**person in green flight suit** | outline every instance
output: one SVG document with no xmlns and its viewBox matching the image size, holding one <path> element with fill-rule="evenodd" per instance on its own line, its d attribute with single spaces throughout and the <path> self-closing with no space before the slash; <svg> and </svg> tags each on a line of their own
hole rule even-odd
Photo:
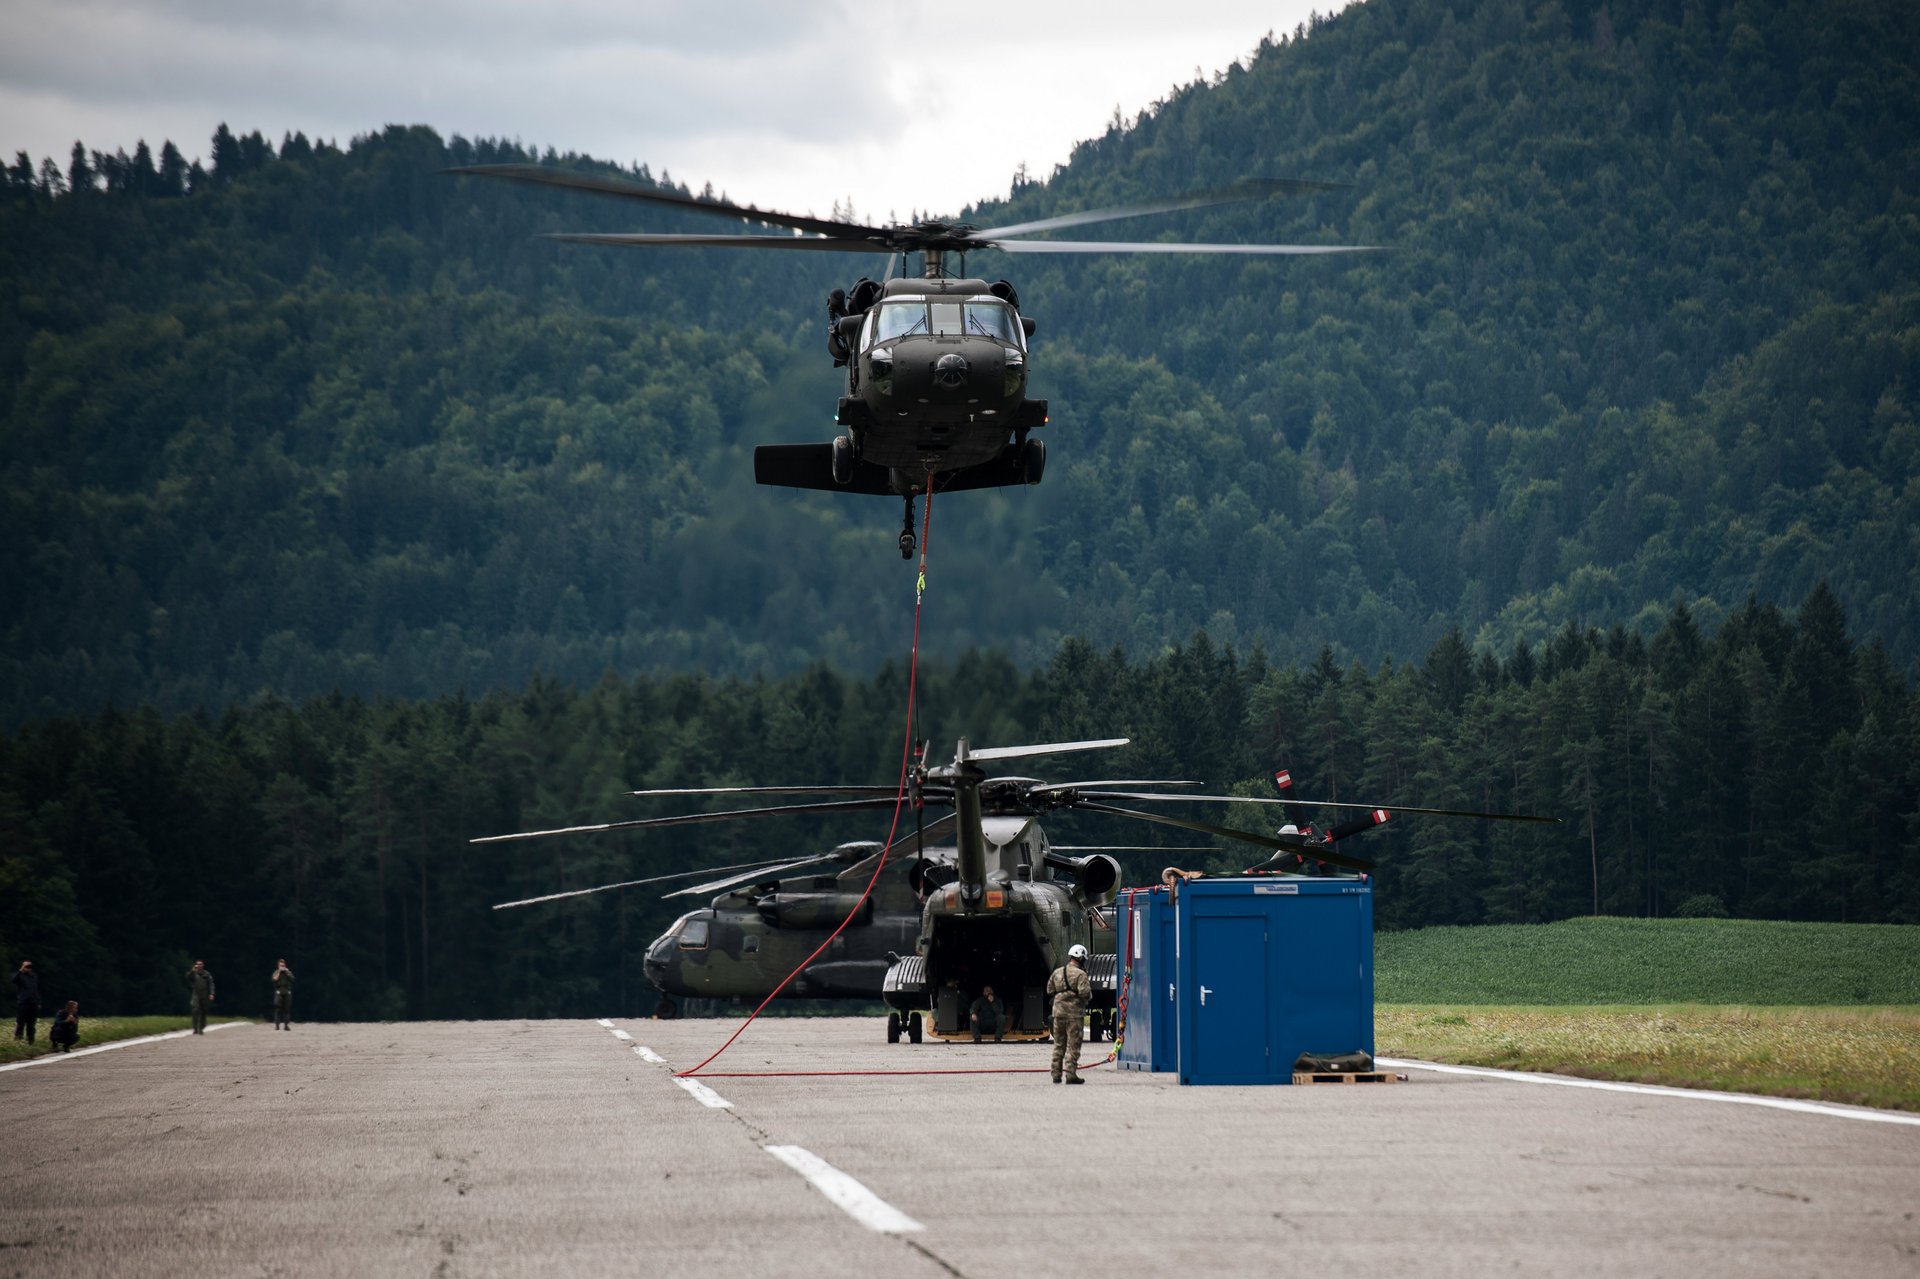
<svg viewBox="0 0 1920 1279">
<path fill-rule="evenodd" d="M 278 965 L 271 977 L 274 999 L 273 1005 L 276 1029 L 291 1030 L 291 1005 L 294 977 L 284 958 L 278 961 Z"/>
<path fill-rule="evenodd" d="M 1078 1064 L 1086 1011 L 1090 1003 L 1092 991 L 1090 977 L 1086 970 L 1088 952 L 1085 946 L 1077 943 L 1068 950 L 1068 961 L 1050 975 L 1046 989 L 1052 1000 L 1052 1029 L 1054 1045 L 1051 1064 L 1052 1082 L 1062 1083 L 1063 1069 L 1067 1085 L 1083 1083 L 1078 1073 Z"/>
<path fill-rule="evenodd" d="M 1006 1017 L 1005 1002 L 997 997 L 991 985 L 985 985 L 982 990 L 981 995 L 973 1001 L 969 1009 L 972 1038 L 974 1043 L 981 1043 L 983 1033 L 992 1033 L 995 1043 L 1002 1042 Z"/>
<path fill-rule="evenodd" d="M 186 977 L 189 983 L 193 1034 L 204 1034 L 210 1005 L 215 1001 L 215 984 L 213 976 L 206 968 L 203 960 L 195 960 Z"/>
</svg>

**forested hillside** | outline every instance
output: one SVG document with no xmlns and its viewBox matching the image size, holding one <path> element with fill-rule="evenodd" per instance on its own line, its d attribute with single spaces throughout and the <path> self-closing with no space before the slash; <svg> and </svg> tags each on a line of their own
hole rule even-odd
<svg viewBox="0 0 1920 1279">
<path fill-rule="evenodd" d="M 1080 147 L 1069 165 L 974 219 L 1001 222 L 1273 174 L 1353 181 L 1353 192 L 1119 225 L 1123 235 L 1383 244 L 1363 261 L 974 257 L 969 270 L 1013 277 L 1038 321 L 1033 387 L 1053 402 L 1052 469 L 1037 490 L 944 498 L 935 519 L 936 655 L 996 645 L 1023 668 L 1048 660 L 1064 634 L 1151 654 L 1203 627 L 1217 646 L 1262 643 L 1275 663 L 1419 657 L 1451 630 L 1502 659 L 1574 622 L 1652 634 L 1682 600 L 1709 632 L 1748 596 L 1793 606 L 1820 580 L 1902 671 L 1920 657 L 1920 203 L 1920 10 L 1903 0 L 1822 4 L 1369 0 L 1255 54 Z M 523 157 L 519 149 L 396 127 L 337 147 L 222 127 L 205 170 L 182 163 L 178 149 L 18 159 L 0 201 L 0 533 L 10 605 L 0 640 L 0 721 L 134 702 L 213 711 L 258 692 L 432 697 L 644 671 L 786 673 L 823 660 L 856 678 L 902 650 L 891 624 L 911 583 L 891 551 L 895 503 L 755 490 L 747 477 L 754 443 L 826 438 L 835 391 L 820 339 L 824 293 L 868 264 L 821 255 L 641 254 L 551 244 L 538 231 L 633 228 L 631 209 L 441 176 L 448 163 Z M 647 213 L 646 229 L 712 228 Z"/>
<path fill-rule="evenodd" d="M 610 677 L 583 691 L 542 679 L 523 691 L 402 703 L 330 695 L 297 703 L 268 699 L 213 715 L 166 716 L 150 707 L 39 721 L 0 738 L 0 952 L 36 960 L 50 995 L 123 1011 L 175 1009 L 189 958 L 204 957 L 222 979 L 222 1009 L 264 1012 L 271 960 L 285 954 L 300 974 L 304 1016 L 328 1018 L 644 1014 L 654 1002 L 639 969 L 644 946 L 692 901 L 661 902 L 645 887 L 498 913 L 493 902 L 885 836 L 887 814 L 815 823 L 784 819 L 474 847 L 468 837 L 654 814 L 628 789 L 715 784 L 891 783 L 899 770 L 907 671 L 893 663 L 864 678 L 816 667 L 782 678 Z M 1539 653 L 1476 657 L 1450 632 L 1420 664 L 1275 666 L 1197 638 L 1149 660 L 1071 640 L 1031 674 L 997 653 L 975 654 L 920 670 L 920 733 L 943 752 L 963 733 L 980 746 L 1126 735 L 1128 749 L 1033 763 L 1043 775 L 1189 778 L 1271 797 L 1268 770 L 1287 764 L 1303 797 L 1560 814 L 1560 827 L 1400 817 L 1341 848 L 1378 859 L 1376 914 L 1382 927 L 1550 921 L 1578 915 L 1715 916 L 1920 925 L 1920 704 L 1878 643 L 1857 644 L 1831 594 L 1819 588 L 1790 617 L 1768 604 L 1744 603 L 1711 638 L 1677 609 L 1652 637 L 1565 628 Z M 1054 841 L 1191 845 L 1180 833 L 1064 813 L 1045 820 Z M 1152 882 L 1164 864 L 1238 869 L 1263 857 L 1247 849 L 1126 854 L 1130 883 Z M 1276 811 L 1248 806 L 1194 813 L 1260 832 Z"/>
</svg>

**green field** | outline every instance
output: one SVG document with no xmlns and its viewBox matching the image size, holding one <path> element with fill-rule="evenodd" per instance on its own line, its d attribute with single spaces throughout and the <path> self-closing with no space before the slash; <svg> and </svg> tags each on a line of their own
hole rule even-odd
<svg viewBox="0 0 1920 1279">
<path fill-rule="evenodd" d="M 1383 1056 L 1914 1109 L 1920 1107 L 1920 927 L 1723 920 L 1650 920 L 1594 917 L 1536 926 L 1446 927 L 1376 935 L 1376 1050 Z"/>
<path fill-rule="evenodd" d="M 1375 942 L 1376 999 L 1383 1004 L 1452 1005 L 1645 1005 L 1678 1004 L 1819 1006 L 1920 1004 L 1920 927 L 1691 919 L 1655 920 L 1595 917 L 1544 925 L 1446 927 L 1377 934 Z"/>
<path fill-rule="evenodd" d="M 1676 1005 L 1631 1007 L 1411 1006 L 1386 1004 L 1375 1009 L 1376 1049 L 1379 1055 L 1469 1065 L 1920 1110 L 1920 1011 L 1888 1008 Z"/>
<path fill-rule="evenodd" d="M 80 1037 L 75 1052 L 113 1041 L 190 1028 L 190 1017 L 183 1016 L 88 1017 L 82 1016 Z M 9 1036 L 0 1037 L 0 1065 L 47 1055 L 52 1050 L 46 1036 L 51 1027 L 51 1017 L 43 1017 L 39 1022 L 37 1042 L 30 1046 Z M 209 1024 L 247 1019 L 217 1016 L 209 1019 Z"/>
</svg>

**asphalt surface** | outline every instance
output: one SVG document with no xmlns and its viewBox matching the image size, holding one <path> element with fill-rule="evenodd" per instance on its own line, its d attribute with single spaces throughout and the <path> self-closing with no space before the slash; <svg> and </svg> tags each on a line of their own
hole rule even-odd
<svg viewBox="0 0 1920 1279">
<path fill-rule="evenodd" d="M 617 1021 L 258 1027 L 150 1044 L 0 1075 L 0 1105 L 9 1118 L 0 1183 L 0 1275 L 587 1274 L 990 1276 L 1035 1272 L 1111 1275 L 1338 1273 L 1358 1274 L 1909 1275 L 1920 1273 L 1920 1128 L 1679 1098 L 1553 1087 L 1411 1069 L 1406 1084 L 1182 1089 L 1168 1076 L 1093 1069 L 1080 1089 L 1048 1084 L 1045 1045 L 887 1045 L 877 1018 L 757 1022 L 710 1071 L 1031 1068 L 1034 1074 L 707 1078 L 717 1109 L 673 1081 L 723 1040 L 732 1023 Z M 863 1224 L 795 1170 L 812 1158 L 856 1179 L 880 1204 Z"/>
</svg>

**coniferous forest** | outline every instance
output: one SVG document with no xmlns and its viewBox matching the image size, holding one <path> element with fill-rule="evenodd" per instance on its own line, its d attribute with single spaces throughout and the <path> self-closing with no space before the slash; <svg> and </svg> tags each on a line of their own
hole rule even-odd
<svg viewBox="0 0 1920 1279">
<path fill-rule="evenodd" d="M 941 498 L 934 520 L 921 727 L 939 743 L 1130 734 L 1124 773 L 1249 786 L 1283 762 L 1319 797 L 1553 812 L 1559 829 L 1395 823 L 1375 834 L 1383 926 L 1695 913 L 1920 924 L 1920 803 L 1913 682 L 1920 628 L 1920 9 L 1902 0 L 1762 4 L 1749 0 L 1371 0 L 1259 47 L 1080 146 L 1067 165 L 963 216 L 986 226 L 1277 175 L 1351 182 L 1350 191 L 1175 215 L 1126 236 L 1383 245 L 1351 260 L 975 257 L 969 273 L 1010 276 L 1036 319 L 1032 388 L 1053 405 L 1044 485 Z M 0 944 L 124 1011 L 174 1007 L 188 952 L 243 972 L 293 949 L 319 1016 L 452 1016 L 638 1007 L 640 949 L 673 912 L 640 895 L 494 915 L 493 900 L 885 832 L 795 826 L 476 851 L 467 836 L 628 813 L 627 788 L 743 781 L 888 780 L 900 744 L 912 571 L 893 555 L 897 503 L 754 488 L 751 447 L 832 434 L 823 298 L 861 268 L 828 254 L 620 253 L 540 240 L 553 230 L 713 230 L 708 222 L 444 176 L 448 165 L 524 159 L 600 168 L 688 190 L 674 175 L 401 125 L 340 141 L 212 123 L 205 163 L 174 145 L 15 158 L 0 189 L 0 526 L 8 611 L 0 635 Z"/>
</svg>

